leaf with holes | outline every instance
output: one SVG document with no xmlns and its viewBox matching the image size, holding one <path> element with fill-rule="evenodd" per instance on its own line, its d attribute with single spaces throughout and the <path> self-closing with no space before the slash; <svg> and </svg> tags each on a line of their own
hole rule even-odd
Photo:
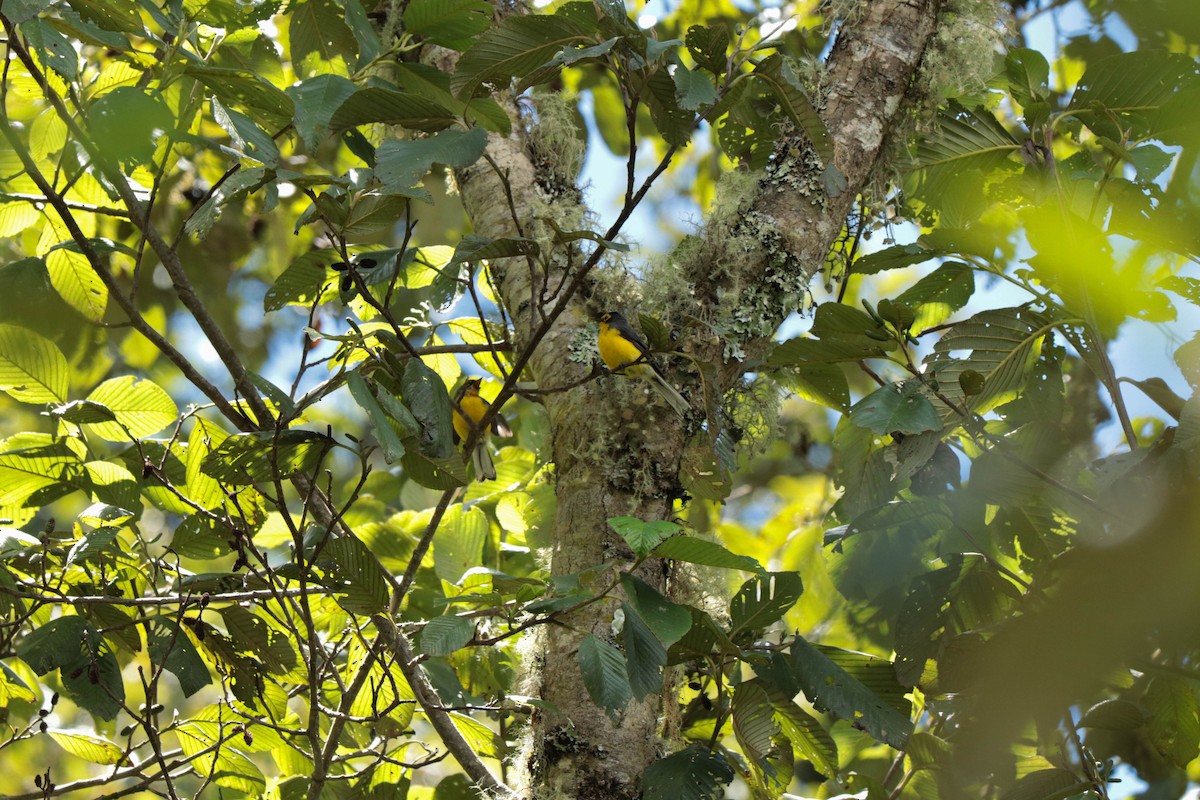
<svg viewBox="0 0 1200 800">
<path fill-rule="evenodd" d="M 792 572 L 768 572 L 754 577 L 743 584 L 730 602 L 731 639 L 741 633 L 761 630 L 780 619 L 796 603 L 803 591 L 803 584 L 799 574 Z"/>
</svg>

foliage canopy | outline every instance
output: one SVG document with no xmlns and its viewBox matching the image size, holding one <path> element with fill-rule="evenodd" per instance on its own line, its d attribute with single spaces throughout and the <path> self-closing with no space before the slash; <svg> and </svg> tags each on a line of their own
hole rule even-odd
<svg viewBox="0 0 1200 800">
<path fill-rule="evenodd" d="M 875 134 L 879 163 L 855 164 L 831 119 L 828 64 L 842 42 L 889 30 L 859 2 L 778 6 L 682 0 L 660 19 L 634 19 L 621 1 L 563 2 L 532 10 L 473 0 L 196 2 L 4 0 L 5 58 L 0 100 L 0 392 L 0 714 L 4 760 L 34 767 L 0 775 L 5 796 L 454 798 L 523 787 L 536 797 L 559 760 L 611 757 L 542 692 L 537 675 L 564 669 L 546 639 L 566 629 L 581 700 L 621 729 L 649 707 L 663 737 L 634 779 L 642 798 L 777 796 L 1108 798 L 1115 771 L 1169 797 L 1200 777 L 1196 558 L 1200 344 L 1185 327 L 1199 301 L 1200 14 L 1186 2 L 924 2 L 933 30 L 900 112 Z M 694 406 L 682 419 L 597 364 L 590 313 L 625 308 Z M 496 453 L 497 479 L 474 482 L 453 430 L 454 392 L 466 374 L 485 376 L 483 392 L 517 430 Z M 785 229 L 754 200 L 782 186 L 819 210 L 851 198 L 855 207 L 820 263 L 803 263 Z M 563 487 L 582 481 L 604 488 L 603 557 L 578 558 Z M 583 205 L 583 156 L 625 165 L 596 189 L 617 195 L 611 223 Z M 1172 335 L 1174 364 L 1132 364 L 1114 354 L 1152 324 Z M 628 222 L 677 234 L 669 256 L 635 265 Z M 553 403 L 595 404 L 599 432 L 574 429 Z M 677 229 L 667 186 L 705 216 L 698 230 Z M 469 180 L 485 172 L 504 186 L 484 208 L 472 206 Z M 574 375 L 569 385 L 547 384 L 535 365 L 545 355 Z M 534 165 L 533 192 L 522 191 L 510 145 Z M 554 463 L 555 443 L 575 440 L 579 463 Z M 1083 26 L 1069 39 L 1043 33 L 1059 17 Z"/>
</svg>

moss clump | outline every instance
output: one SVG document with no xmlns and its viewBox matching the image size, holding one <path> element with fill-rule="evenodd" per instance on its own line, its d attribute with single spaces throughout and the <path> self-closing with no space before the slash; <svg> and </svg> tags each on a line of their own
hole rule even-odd
<svg viewBox="0 0 1200 800">
<path fill-rule="evenodd" d="M 583 121 L 577 107 L 577 99 L 561 94 L 538 94 L 534 99 L 535 121 L 528 127 L 527 138 L 542 189 L 552 195 L 570 194 L 577 195 L 576 180 L 583 166 L 586 149 L 586 136 L 582 128 Z"/>
<path fill-rule="evenodd" d="M 987 82 L 997 73 L 997 60 L 1011 29 L 1010 21 L 998 15 L 997 4 L 989 0 L 947 0 L 941 12 L 934 38 L 926 53 L 919 80 L 925 95 L 932 103 L 937 104 L 948 98 L 982 97 L 988 90 Z"/>
</svg>

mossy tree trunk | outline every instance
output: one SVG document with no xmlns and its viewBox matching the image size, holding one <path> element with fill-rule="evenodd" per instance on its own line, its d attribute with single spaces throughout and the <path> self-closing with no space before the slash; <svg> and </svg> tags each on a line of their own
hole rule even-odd
<svg viewBox="0 0 1200 800">
<path fill-rule="evenodd" d="M 889 136 L 913 110 L 905 102 L 937 22 L 939 0 L 875 0 L 862 4 L 842 30 L 824 69 L 822 115 L 833 139 L 836 166 L 847 184 L 831 197 L 826 170 L 800 135 L 784 138 L 770 172 L 762 173 L 733 225 L 735 237 L 753 244 L 737 253 L 723 252 L 725 272 L 718 278 L 709 272 L 715 250 L 729 240 L 730 229 L 702 231 L 704 246 L 678 258 L 679 285 L 695 286 L 692 315 L 701 320 L 738 320 L 730 329 L 742 332 L 736 347 L 749 352 L 764 345 L 822 263 L 859 194 L 888 154 Z M 543 397 L 553 441 L 557 502 L 551 570 L 557 575 L 576 574 L 600 564 L 628 565 L 634 556 L 606 522 L 613 516 L 667 519 L 679 494 L 678 472 L 687 439 L 683 422 L 661 403 L 629 408 L 640 397 L 614 378 L 603 378 Z M 661 753 L 659 696 L 633 703 L 614 720 L 592 702 L 581 679 L 577 658 L 578 643 L 589 633 L 612 639 L 613 605 L 598 601 L 574 612 L 562 624 L 546 626 L 536 658 L 542 697 L 557 711 L 539 714 L 520 778 L 533 796 L 613 799 L 638 797 L 640 773 Z M 590 308 L 574 287 L 582 278 L 581 264 L 555 264 L 548 275 L 535 260 L 512 258 L 493 263 L 498 289 L 516 330 L 516 353 L 528 353 L 524 378 L 544 389 L 578 384 L 588 368 L 569 359 L 571 342 L 597 309 L 607 307 L 613 298 L 593 297 Z M 476 232 L 487 237 L 536 236 L 541 214 L 562 214 L 564 230 L 583 215 L 558 177 L 541 172 L 527 138 L 518 132 L 507 138 L 491 135 L 487 158 L 456 174 L 464 205 Z M 740 377 L 739 364 L 723 359 L 727 342 L 702 335 L 680 345 L 698 359 L 715 367 L 721 392 Z M 646 563 L 640 577 L 663 591 L 669 574 L 662 563 Z M 594 591 L 603 588 L 611 575 L 598 569 L 589 580 Z M 732 286 L 743 286 L 735 304 L 716 302 Z M 511 116 L 520 119 L 514 100 L 507 98 Z"/>
</svg>

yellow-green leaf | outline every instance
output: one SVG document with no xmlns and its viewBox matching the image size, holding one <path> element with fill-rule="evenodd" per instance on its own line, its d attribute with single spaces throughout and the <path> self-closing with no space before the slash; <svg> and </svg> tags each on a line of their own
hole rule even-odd
<svg viewBox="0 0 1200 800">
<path fill-rule="evenodd" d="M 19 401 L 30 403 L 63 402 L 66 398 L 69 380 L 68 363 L 55 344 L 36 333 L 16 326 L 0 325 L 0 388 Z"/>
<path fill-rule="evenodd" d="M 114 743 L 101 737 L 87 734 L 57 730 L 49 730 L 49 736 L 64 749 L 73 755 L 93 763 L 103 765 L 113 765 L 121 763 L 125 758 L 124 752 Z"/>
<path fill-rule="evenodd" d="M 166 391 L 150 380 L 140 380 L 127 375 L 105 381 L 94 389 L 87 399 L 104 406 L 115 414 L 116 421 L 92 424 L 87 426 L 88 431 L 108 441 L 124 441 L 131 437 L 140 438 L 157 433 L 176 421 L 178 414 L 177 407 Z"/>
</svg>

